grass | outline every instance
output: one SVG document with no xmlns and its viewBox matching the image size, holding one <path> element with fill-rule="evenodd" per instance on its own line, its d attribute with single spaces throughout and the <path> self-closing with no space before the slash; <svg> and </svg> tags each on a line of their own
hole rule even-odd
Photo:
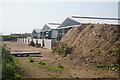
<svg viewBox="0 0 120 80">
<path fill-rule="evenodd" d="M 35 63 L 36 66 L 37 64 L 40 68 L 45 69 L 49 71 L 58 72 L 62 72 L 63 71 L 63 67 L 62 64 L 59 63 L 57 67 L 54 66 L 54 68 L 52 65 L 48 64 L 48 60 L 43 60 L 45 59 L 41 60 L 40 61 L 38 64 Z"/>
<path fill-rule="evenodd" d="M 32 57 L 29 57 L 29 62 L 35 62 L 35 58 L 34 60 Z"/>
<path fill-rule="evenodd" d="M 106 65 L 102 64 L 98 64 L 97 67 L 100 68 L 107 68 L 112 70 L 116 72 L 118 72 L 118 65 L 116 64 Z"/>
<path fill-rule="evenodd" d="M 58 78 L 59 76 L 59 74 L 57 74 L 51 77 L 52 78 Z"/>
<path fill-rule="evenodd" d="M 58 68 L 63 68 L 63 65 L 60 63 L 58 63 Z"/>
<path fill-rule="evenodd" d="M 58 72 L 62 72 L 64 70 L 62 68 L 50 67 L 52 66 L 44 65 L 40 65 L 40 68 L 47 69 L 49 71 Z"/>
<path fill-rule="evenodd" d="M 44 61 L 40 61 L 39 64 L 44 65 L 45 65 L 45 62 Z"/>
</svg>

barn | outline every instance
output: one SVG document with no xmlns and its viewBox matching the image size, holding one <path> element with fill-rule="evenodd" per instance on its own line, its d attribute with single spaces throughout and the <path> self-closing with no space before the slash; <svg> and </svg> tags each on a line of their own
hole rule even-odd
<svg viewBox="0 0 120 80">
<path fill-rule="evenodd" d="M 41 30 L 40 33 L 40 38 L 43 39 L 56 39 L 57 37 L 57 29 L 59 25 L 60 27 L 60 23 L 47 23 L 49 24 L 45 24 Z"/>
<path fill-rule="evenodd" d="M 58 41 L 60 41 L 62 37 L 66 34 L 69 29 L 75 26 L 80 26 L 91 23 L 92 24 L 107 24 L 118 25 L 118 20 L 120 20 L 120 19 L 116 18 L 107 18 L 93 17 L 84 17 L 76 16 L 72 16 L 67 18 L 62 22 L 62 23 L 57 29 L 58 33 L 57 38 Z"/>
<path fill-rule="evenodd" d="M 40 37 L 40 33 L 41 29 L 33 29 L 31 36 L 33 39 L 39 39 Z"/>
</svg>

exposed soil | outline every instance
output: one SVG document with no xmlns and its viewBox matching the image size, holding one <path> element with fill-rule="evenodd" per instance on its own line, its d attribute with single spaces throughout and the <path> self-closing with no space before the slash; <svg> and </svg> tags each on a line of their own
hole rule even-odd
<svg viewBox="0 0 120 80">
<path fill-rule="evenodd" d="M 115 57 L 113 57 L 107 54 L 107 53 L 115 47 L 115 42 L 116 44 L 119 40 L 120 41 L 118 34 L 120 34 L 118 27 L 118 26 L 113 25 L 101 24 L 89 24 L 91 25 L 87 25 L 86 28 L 83 29 L 83 27 L 74 27 L 67 32 L 60 42 L 60 43 L 65 42 L 67 43 L 67 45 L 72 47 L 72 53 L 65 59 L 67 60 L 63 60 L 67 63 L 72 62 L 72 64 L 80 64 L 78 65 L 84 64 L 88 64 L 92 62 L 105 64 L 111 64 L 115 62 Z"/>
<path fill-rule="evenodd" d="M 24 77 L 33 78 L 50 78 L 54 77 L 61 78 L 106 78 L 110 77 L 112 78 L 116 78 L 118 74 L 114 71 L 104 68 L 97 68 L 96 64 L 91 63 L 89 64 L 85 64 L 79 65 L 73 64 L 74 62 L 73 60 L 69 60 L 69 57 L 73 54 L 71 54 L 66 57 L 64 57 L 64 58 L 54 53 L 52 53 L 52 51 L 48 49 L 39 48 L 35 47 L 29 46 L 27 44 L 16 42 L 11 42 L 13 41 L 9 42 L 9 41 L 4 43 L 8 44 L 7 45 L 7 48 L 10 48 L 11 53 L 12 52 L 25 51 L 29 52 L 27 51 L 40 51 L 41 54 L 39 55 L 31 55 L 32 58 L 35 59 L 35 62 L 30 63 L 28 57 L 17 57 L 19 61 L 21 64 L 21 66 L 24 70 L 24 75 L 23 75 Z M 58 63 L 62 63 L 62 64 L 64 67 L 62 72 L 58 72 L 50 71 L 46 69 L 41 68 L 39 65 L 39 62 L 42 60 L 46 60 L 46 65 L 54 67 L 58 67 L 57 66 Z M 81 62 L 83 61 L 80 62 L 79 60 L 79 63 L 83 63 L 85 61 Z"/>
</svg>

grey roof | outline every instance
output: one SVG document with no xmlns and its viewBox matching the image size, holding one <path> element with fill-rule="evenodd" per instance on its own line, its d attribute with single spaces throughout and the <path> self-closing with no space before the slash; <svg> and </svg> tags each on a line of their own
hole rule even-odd
<svg viewBox="0 0 120 80">
<path fill-rule="evenodd" d="M 41 32 L 44 31 L 48 31 L 52 29 L 57 29 L 59 25 L 60 27 L 60 24 L 58 23 L 47 23 L 49 24 L 45 24 L 41 30 Z"/>
<path fill-rule="evenodd" d="M 33 31 L 37 32 L 35 33 L 40 33 L 41 29 L 34 29 Z"/>
<path fill-rule="evenodd" d="M 77 21 L 75 21 L 75 20 L 68 17 L 58 28 L 60 27 L 64 27 L 74 25 L 79 25 L 81 23 Z"/>
<path fill-rule="evenodd" d="M 63 23 L 57 28 L 67 27 L 68 26 L 79 25 L 83 23 L 87 23 L 85 24 L 89 23 L 98 24 L 96 23 L 103 24 L 114 24 L 118 25 L 118 21 L 120 21 L 120 19 L 116 18 L 107 18 L 93 17 L 84 17 L 76 16 L 72 16 L 70 17 L 69 17 L 63 21 Z"/>
<path fill-rule="evenodd" d="M 69 17 L 75 21 L 82 23 L 90 23 L 97 24 L 95 23 L 104 24 L 118 24 L 118 22 L 120 19 L 118 18 L 107 18 L 93 17 L 81 17 L 77 16 L 76 16 Z"/>
</svg>

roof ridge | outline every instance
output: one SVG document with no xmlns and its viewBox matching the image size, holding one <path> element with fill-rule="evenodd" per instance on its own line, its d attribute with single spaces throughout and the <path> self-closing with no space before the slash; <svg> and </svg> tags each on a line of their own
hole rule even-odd
<svg viewBox="0 0 120 80">
<path fill-rule="evenodd" d="M 96 17 L 87 17 L 75 16 L 71 16 L 71 18 L 82 18 L 95 19 L 100 19 L 113 20 L 120 20 L 120 18 L 108 18 Z"/>
</svg>

